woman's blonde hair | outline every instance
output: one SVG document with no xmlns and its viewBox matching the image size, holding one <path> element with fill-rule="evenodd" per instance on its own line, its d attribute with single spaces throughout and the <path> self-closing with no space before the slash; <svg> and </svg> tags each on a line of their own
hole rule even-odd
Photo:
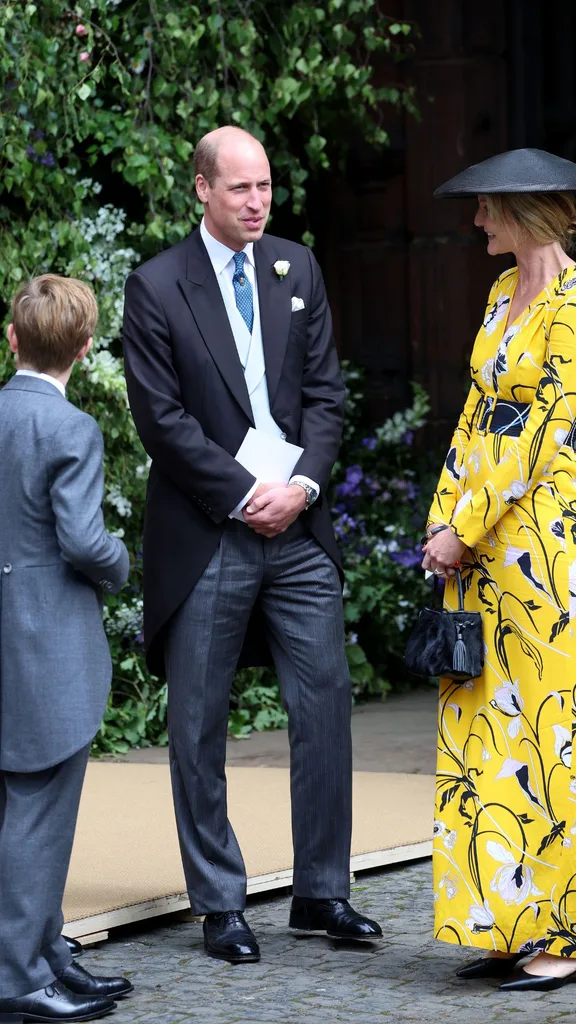
<svg viewBox="0 0 576 1024">
<path fill-rule="evenodd" d="M 71 366 L 85 343 L 93 334 L 97 324 L 98 312 L 96 300 L 92 289 L 82 281 L 51 274 L 46 274 L 34 279 L 20 289 L 12 304 L 12 321 L 18 341 L 19 356 L 21 363 L 40 372 L 65 371 Z"/>
<path fill-rule="evenodd" d="M 571 192 L 539 192 L 537 193 L 511 193 L 485 195 L 487 212 L 495 220 L 518 228 L 523 238 L 542 245 L 558 241 L 564 248 L 574 246 L 576 231 L 576 195 Z"/>
</svg>

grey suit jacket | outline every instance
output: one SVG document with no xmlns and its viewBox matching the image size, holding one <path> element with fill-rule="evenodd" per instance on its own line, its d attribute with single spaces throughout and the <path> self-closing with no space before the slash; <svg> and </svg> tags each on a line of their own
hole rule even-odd
<svg viewBox="0 0 576 1024">
<path fill-rule="evenodd" d="M 52 384 L 41 379 L 17 375 L 0 392 L 0 770 L 22 772 L 40 771 L 67 759 L 91 741 L 98 729 L 105 709 L 111 681 L 111 659 L 102 620 L 102 589 L 118 592 L 127 580 L 130 562 L 124 543 L 106 533 L 101 505 L 103 500 L 102 435 L 94 419 L 68 402 Z"/>
</svg>

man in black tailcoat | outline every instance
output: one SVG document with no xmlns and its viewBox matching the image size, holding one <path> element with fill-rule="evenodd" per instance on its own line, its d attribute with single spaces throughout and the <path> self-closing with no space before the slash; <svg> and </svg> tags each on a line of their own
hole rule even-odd
<svg viewBox="0 0 576 1024">
<path fill-rule="evenodd" d="M 152 462 L 147 500 L 144 546 L 145 637 L 150 671 L 168 676 L 170 759 L 177 822 L 187 884 L 194 913 L 205 914 L 205 944 L 208 954 L 234 962 L 259 960 L 259 945 L 244 919 L 247 872 L 226 812 L 225 756 L 230 687 L 237 664 L 262 664 L 266 648 L 273 656 L 289 718 L 294 865 L 294 894 L 289 926 L 348 938 L 381 935 L 379 926 L 356 913 L 348 904 L 351 813 L 350 679 L 345 653 L 340 566 L 326 494 L 341 435 L 345 394 L 333 341 L 330 312 L 320 270 L 309 248 L 264 233 L 271 202 L 271 168 L 259 141 L 238 128 L 224 127 L 202 138 L 195 151 L 196 187 L 205 218 L 193 235 L 136 270 L 127 280 L 124 343 L 129 398 L 136 426 Z M 265 443 L 297 445 L 303 450 L 289 475 L 262 480 L 235 458 L 251 426 Z"/>
</svg>

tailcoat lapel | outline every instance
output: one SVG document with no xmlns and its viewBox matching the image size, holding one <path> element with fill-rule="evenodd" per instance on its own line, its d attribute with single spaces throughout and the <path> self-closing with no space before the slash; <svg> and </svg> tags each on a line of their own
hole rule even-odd
<svg viewBox="0 0 576 1024">
<path fill-rule="evenodd" d="M 179 285 L 184 295 L 201 334 L 225 382 L 251 423 L 253 423 L 253 415 L 242 367 L 234 338 L 218 283 L 199 231 L 197 229 L 190 238 L 187 251 L 186 278 L 179 278 Z"/>
<path fill-rule="evenodd" d="M 265 234 L 254 246 L 254 255 L 256 271 L 262 335 L 268 394 L 272 413 L 274 406 L 274 398 L 279 383 L 291 326 L 291 294 L 290 275 L 281 280 L 272 268 L 275 261 L 283 258 Z"/>
</svg>

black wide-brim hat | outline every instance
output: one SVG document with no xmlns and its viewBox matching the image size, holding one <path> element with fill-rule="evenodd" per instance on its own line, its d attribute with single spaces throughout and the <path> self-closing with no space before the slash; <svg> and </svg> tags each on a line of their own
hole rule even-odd
<svg viewBox="0 0 576 1024">
<path fill-rule="evenodd" d="M 469 167 L 437 188 L 434 193 L 434 197 L 469 197 L 481 194 L 500 193 L 557 192 L 576 191 L 576 163 L 541 150 L 532 148 L 524 148 L 505 152 Z"/>
</svg>

